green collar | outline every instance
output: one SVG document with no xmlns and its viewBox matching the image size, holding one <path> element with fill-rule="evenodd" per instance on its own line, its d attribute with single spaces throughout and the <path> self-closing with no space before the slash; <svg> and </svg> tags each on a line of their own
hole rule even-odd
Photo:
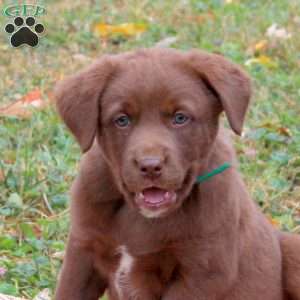
<svg viewBox="0 0 300 300">
<path fill-rule="evenodd" d="M 201 183 L 218 174 L 221 173 L 230 167 L 231 167 L 231 164 L 227 162 L 225 162 L 225 163 L 210 172 L 203 175 L 201 175 L 197 176 L 197 180 L 196 181 L 197 183 Z"/>
</svg>

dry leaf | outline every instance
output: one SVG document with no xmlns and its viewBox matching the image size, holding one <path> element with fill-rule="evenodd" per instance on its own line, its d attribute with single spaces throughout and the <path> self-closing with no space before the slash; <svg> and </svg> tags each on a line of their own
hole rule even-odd
<svg viewBox="0 0 300 300">
<path fill-rule="evenodd" d="M 264 39 L 257 42 L 253 45 L 250 45 L 247 50 L 247 54 L 252 56 L 257 55 L 263 52 L 269 48 L 268 40 Z"/>
<path fill-rule="evenodd" d="M 277 228 L 281 227 L 280 226 L 280 222 L 272 217 L 271 215 L 267 215 L 267 218 L 272 225 Z"/>
<path fill-rule="evenodd" d="M 45 107 L 46 103 L 42 98 L 41 91 L 37 89 L 30 92 L 23 97 L 17 101 L 2 108 L 0 108 L 0 116 L 12 116 L 22 118 L 27 118 L 31 116 L 32 114 L 32 110 L 33 108 L 38 109 Z"/>
<path fill-rule="evenodd" d="M 292 135 L 290 130 L 288 129 L 290 128 L 283 127 L 279 127 L 277 130 L 279 134 L 289 137 L 293 136 Z"/>
<path fill-rule="evenodd" d="M 283 28 L 277 27 L 279 26 L 275 23 L 274 23 L 267 29 L 266 34 L 269 38 L 272 38 L 284 40 L 291 38 L 292 34 L 288 32 L 285 28 L 281 27 Z"/>
<path fill-rule="evenodd" d="M 94 27 L 94 32 L 101 37 L 109 37 L 115 35 L 121 35 L 127 37 L 139 35 L 146 31 L 147 27 L 145 24 L 127 23 L 125 23 L 117 25 L 111 25 L 103 23 L 97 23 Z"/>
<path fill-rule="evenodd" d="M 167 37 L 161 40 L 155 44 L 155 47 L 162 48 L 167 48 L 169 47 L 177 41 L 177 37 L 173 36 L 174 37 Z"/>
<path fill-rule="evenodd" d="M 3 171 L 0 169 L 0 182 L 3 182 L 5 180 L 5 176 Z M 0 272 L 0 278 L 1 276 L 1 271 Z M 1 267 L 0 269 L 1 270 Z"/>
<path fill-rule="evenodd" d="M 207 11 L 209 12 L 204 13 L 194 16 L 189 16 L 188 15 L 187 20 L 191 22 L 195 22 L 199 24 L 206 23 L 204 22 L 210 21 L 214 21 L 215 19 L 215 14 L 211 11 Z"/>
<path fill-rule="evenodd" d="M 83 54 L 79 53 L 78 53 L 76 54 L 75 54 L 72 56 L 74 60 L 78 61 L 82 63 L 90 62 L 92 59 L 89 57 Z"/>
<path fill-rule="evenodd" d="M 51 299 L 50 295 L 50 291 L 49 289 L 45 289 L 39 293 L 33 300 L 49 300 Z M 8 295 L 0 294 L 0 300 L 28 300 L 25 298 L 21 298 Z"/>
<path fill-rule="evenodd" d="M 15 297 L 8 295 L 0 294 L 0 300 L 26 300 L 25 298 L 21 298 Z"/>
<path fill-rule="evenodd" d="M 258 127 L 261 128 L 274 129 L 278 127 L 280 123 L 277 121 L 264 120 L 264 121 L 260 123 Z"/>
<path fill-rule="evenodd" d="M 295 16 L 293 19 L 293 21 L 299 25 L 300 25 L 300 16 Z"/>
<path fill-rule="evenodd" d="M 35 296 L 33 300 L 49 300 L 51 299 L 50 295 L 50 291 L 49 289 L 45 289 L 40 292 L 39 293 L 39 294 Z"/>
<path fill-rule="evenodd" d="M 269 68 L 275 68 L 277 67 L 277 63 L 269 57 L 265 55 L 261 55 L 259 56 L 254 58 L 248 59 L 245 63 L 246 66 L 250 66 L 256 64 L 264 65 L 265 66 Z"/>
<path fill-rule="evenodd" d="M 266 50 L 266 49 L 268 46 L 268 41 L 266 40 L 262 40 L 258 42 L 254 45 L 254 49 L 256 52 L 260 52 Z"/>
<path fill-rule="evenodd" d="M 238 0 L 225 0 L 225 4 L 239 3 L 238 2 Z"/>
<path fill-rule="evenodd" d="M 287 137 L 291 137 L 292 135 L 292 134 L 289 128 L 281 126 L 282 125 L 278 122 L 275 122 L 268 121 L 261 123 L 259 127 L 262 128 L 266 128 L 277 131 L 279 134 Z"/>
<path fill-rule="evenodd" d="M 56 252 L 52 254 L 52 258 L 55 258 L 62 261 L 64 258 L 65 252 L 63 251 L 59 251 L 57 252 Z"/>
</svg>

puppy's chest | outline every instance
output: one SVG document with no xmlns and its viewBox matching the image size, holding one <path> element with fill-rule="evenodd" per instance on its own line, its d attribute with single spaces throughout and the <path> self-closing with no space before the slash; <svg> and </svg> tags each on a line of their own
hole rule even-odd
<svg viewBox="0 0 300 300">
<path fill-rule="evenodd" d="M 143 255 L 134 255 L 125 245 L 118 247 L 117 251 L 119 256 L 119 259 L 114 270 L 109 277 L 109 287 L 110 293 L 114 295 L 113 299 L 134 299 L 159 298 L 163 293 L 166 287 L 171 281 L 175 279 L 178 268 L 178 263 L 172 253 L 167 251 L 162 251 L 155 253 Z"/>
</svg>

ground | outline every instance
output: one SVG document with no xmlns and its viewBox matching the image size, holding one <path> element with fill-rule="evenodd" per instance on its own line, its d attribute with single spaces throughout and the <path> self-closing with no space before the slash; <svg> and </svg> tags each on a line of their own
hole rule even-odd
<svg viewBox="0 0 300 300">
<path fill-rule="evenodd" d="M 245 68 L 253 79 L 253 100 L 247 119 L 243 136 L 234 139 L 240 161 L 240 167 L 250 192 L 273 224 L 284 230 L 300 233 L 300 35 L 300 0 L 213 0 L 207 1 L 193 0 L 167 1 L 68 0 L 60 1 L 50 0 L 46 2 L 47 15 L 39 18 L 46 31 L 37 48 L 24 47 L 16 49 L 10 47 L 7 33 L 2 30 L 0 36 L 0 109 L 34 91 L 45 101 L 51 101 L 51 90 L 56 82 L 86 65 L 103 53 L 115 53 L 139 47 L 150 47 L 167 38 L 176 37 L 171 47 L 182 49 L 199 48 L 221 53 Z M 63 251 L 68 228 L 68 189 L 76 173 L 80 150 L 50 104 L 42 110 L 34 112 L 25 118 L 4 115 L 0 117 L 0 293 L 21 296 L 31 299 L 40 291 L 46 288 L 53 290 Z M 11 20 L 1 15 L 0 24 L 3 28 Z M 100 23 L 112 25 L 131 23 L 121 27 L 106 27 Z"/>
</svg>

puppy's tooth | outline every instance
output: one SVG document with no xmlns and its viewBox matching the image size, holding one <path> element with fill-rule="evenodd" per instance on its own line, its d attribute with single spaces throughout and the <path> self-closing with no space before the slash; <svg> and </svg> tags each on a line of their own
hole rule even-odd
<svg viewBox="0 0 300 300">
<path fill-rule="evenodd" d="M 174 203 L 177 199 L 177 195 L 175 191 L 172 196 L 172 201 L 174 201 Z"/>
<path fill-rule="evenodd" d="M 168 200 L 171 198 L 171 193 L 169 192 L 165 192 L 164 197 L 167 201 Z"/>
<path fill-rule="evenodd" d="M 165 198 L 166 196 L 167 200 L 170 200 L 174 202 L 176 201 L 177 195 L 175 192 L 171 191 L 172 192 L 166 192 L 165 194 Z"/>
<path fill-rule="evenodd" d="M 138 196 L 137 196 L 139 200 L 144 200 L 144 196 L 142 192 L 138 193 Z"/>
</svg>

